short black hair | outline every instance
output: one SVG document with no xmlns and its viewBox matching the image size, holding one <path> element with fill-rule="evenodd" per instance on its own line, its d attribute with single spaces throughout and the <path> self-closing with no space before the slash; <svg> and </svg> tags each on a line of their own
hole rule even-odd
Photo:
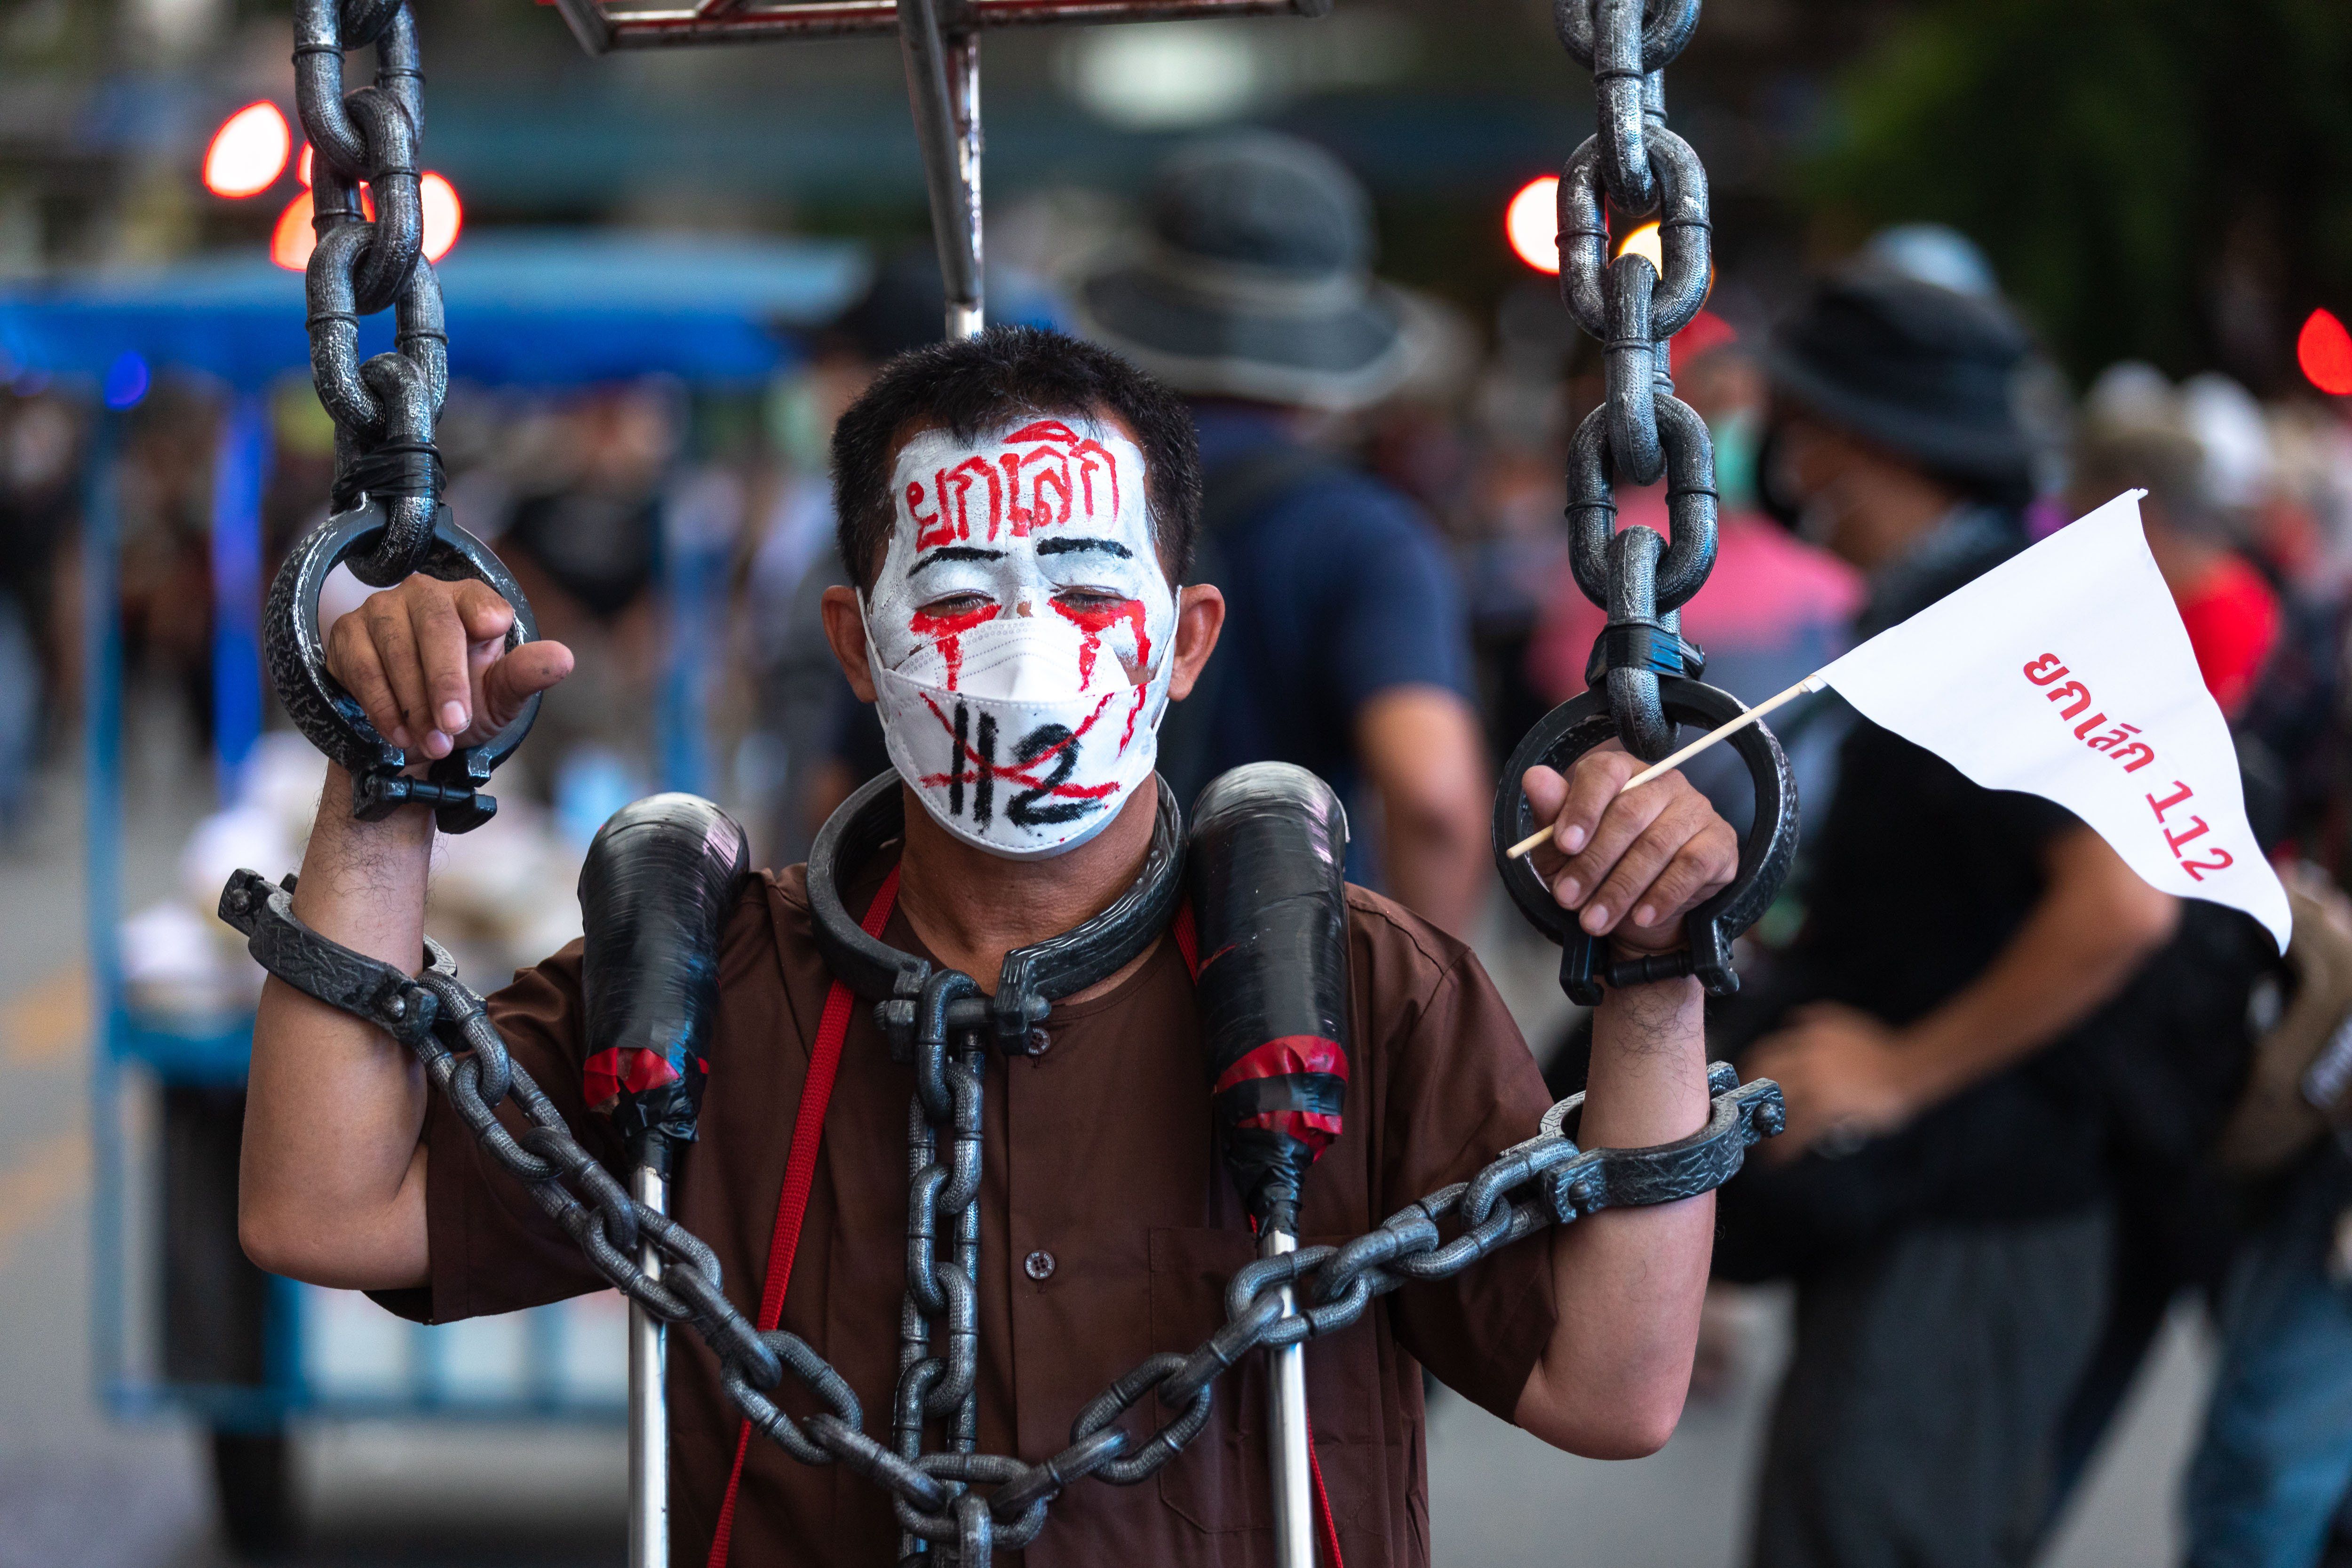
<svg viewBox="0 0 2352 1568">
<path fill-rule="evenodd" d="M 870 588 L 894 524 L 891 467 L 896 446 L 919 428 L 938 427 L 968 441 L 1018 419 L 1054 415 L 1115 416 L 1130 432 L 1144 459 L 1149 512 L 1160 562 L 1173 584 L 1189 569 L 1201 507 L 1201 468 L 1196 434 L 1189 408 L 1173 392 L 1110 350 L 1055 331 L 1028 326 L 999 326 L 970 338 L 937 342 L 902 353 L 887 362 L 870 386 L 841 416 L 832 440 L 832 462 L 839 558 L 861 593 Z"/>
</svg>

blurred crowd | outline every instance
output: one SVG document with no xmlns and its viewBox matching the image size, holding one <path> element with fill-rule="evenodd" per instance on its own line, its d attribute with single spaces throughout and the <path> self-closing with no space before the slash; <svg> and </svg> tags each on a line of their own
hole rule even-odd
<svg viewBox="0 0 2352 1568">
<path fill-rule="evenodd" d="M 1743 994 L 1710 1021 L 1718 1052 L 1784 1083 L 1791 1131 L 1724 1195 L 1723 1278 L 1797 1282 L 1797 1352 L 1774 1414 L 1752 1553 L 1762 1567 L 2023 1564 L 2045 1539 L 2167 1313 L 2189 1292 L 2220 1333 L 2222 1367 L 2185 1487 L 2190 1561 L 2200 1566 L 2321 1562 L 2352 1486 L 2352 1163 L 2336 1129 L 2352 1112 L 2347 610 L 2352 604 L 2352 407 L 2126 362 L 2070 388 L 1962 236 L 1915 226 L 1886 232 L 1790 299 L 1757 300 L 1730 279 L 1672 348 L 1675 385 L 1712 432 L 1721 514 L 1717 563 L 1681 621 L 1715 685 L 1758 701 L 2124 489 L 2141 489 L 2147 538 L 2213 696 L 2234 726 L 2255 826 L 2292 883 L 2297 937 L 2283 961 L 2242 916 L 2154 893 L 2062 809 L 1984 790 L 1824 694 L 1775 718 L 1804 799 L 1805 848 L 1782 900 L 1743 944 Z M 1343 168 L 1305 143 L 1256 135 L 1186 149 L 1162 173 L 1134 244 L 1036 286 L 1036 315 L 1116 345 L 1196 401 L 1207 474 L 1200 579 L 1225 589 L 1232 618 L 1201 695 L 1171 715 L 1161 764 L 1182 799 L 1224 767 L 1268 757 L 1310 765 L 1340 788 L 1356 825 L 1351 872 L 1468 938 L 1496 901 L 1487 832 L 1496 763 L 1544 710 L 1579 692 L 1605 618 L 1569 574 L 1560 485 L 1569 433 L 1600 398 L 1601 364 L 1542 284 L 1513 290 L 1487 321 L 1376 279 L 1370 202 Z M 823 453 L 831 421 L 890 355 L 938 334 L 937 265 L 916 252 L 880 258 L 866 296 L 756 392 L 645 382 L 551 395 L 455 388 L 441 428 L 457 520 L 493 544 L 579 663 L 509 772 L 498 831 L 459 842 L 437 896 L 498 963 L 530 963 L 554 943 L 586 837 L 616 805 L 656 786 L 698 788 L 745 816 L 769 864 L 799 859 L 830 809 L 887 761 L 825 647 L 814 606 L 840 572 Z M 88 412 L 58 393 L 20 384 L 0 414 L 0 826 L 18 830 L 77 689 L 75 531 Z M 167 379 L 131 414 L 121 467 L 125 654 L 135 682 L 177 705 L 199 750 L 213 721 L 208 529 L 221 399 Z M 292 859 L 303 811 L 300 750 L 266 743 L 190 853 L 185 917 L 148 912 L 153 1004 L 230 1008 L 200 914 L 226 864 Z M 265 526 L 269 565 L 324 512 L 333 435 L 304 384 L 277 396 Z M 1709 757 L 1694 774 L 1735 823 L 1750 817 L 1745 772 Z M 1619 524 L 1665 525 L 1657 486 L 1620 494 Z M 1574 1026 L 1542 1048 L 1562 1092 L 1580 1077 Z"/>
</svg>

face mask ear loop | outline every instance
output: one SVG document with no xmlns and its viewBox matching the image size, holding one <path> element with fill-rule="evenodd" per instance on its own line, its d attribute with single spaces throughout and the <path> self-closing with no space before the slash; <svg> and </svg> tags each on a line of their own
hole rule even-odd
<svg viewBox="0 0 2352 1568">
<path fill-rule="evenodd" d="M 867 589 L 856 589 L 856 594 L 861 616 L 861 632 L 865 647 L 870 679 L 877 688 L 877 702 L 882 666 L 873 639 L 871 609 Z"/>
</svg>

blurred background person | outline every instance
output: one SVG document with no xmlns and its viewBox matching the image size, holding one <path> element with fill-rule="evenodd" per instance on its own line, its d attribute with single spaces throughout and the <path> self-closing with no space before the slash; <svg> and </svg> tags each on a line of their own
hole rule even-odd
<svg viewBox="0 0 2352 1568">
<path fill-rule="evenodd" d="M 2106 1108 L 2105 1154 L 2113 1235 L 2102 1331 L 2062 1417 L 2048 1504 L 2053 1515 L 2079 1480 L 2175 1302 L 2185 1291 L 2211 1305 L 2240 1236 L 2235 1195 L 2212 1157 L 2254 1054 L 2256 987 L 2274 984 L 2281 972 L 2274 950 L 2230 912 L 2194 900 L 2182 904 L 2179 930 L 2156 960 L 2081 1034 L 2078 1057 Z M 2071 518 L 2136 488 L 2149 551 L 2170 590 L 2207 688 L 2236 730 L 2250 818 L 2266 848 L 2279 844 L 2285 810 L 2278 764 L 2262 740 L 2239 722 L 2269 679 L 2281 633 L 2281 596 L 2245 552 L 2271 467 L 2262 413 L 2243 388 L 2212 375 L 2176 387 L 2151 366 L 2127 363 L 2104 372 L 2084 401 L 2060 510 Z"/>
<path fill-rule="evenodd" d="M 772 395 L 770 418 L 786 466 L 750 566 L 744 605 L 761 719 L 783 747 L 782 781 L 762 848 L 768 865 L 802 861 L 818 828 L 856 787 L 889 765 L 872 708 L 855 700 L 825 641 L 819 607 L 824 588 L 850 582 L 834 547 L 834 510 L 825 456 L 834 424 L 890 357 L 939 339 L 945 295 L 934 248 L 904 247 L 880 264 L 860 298 L 817 336 L 807 367 Z"/>
<path fill-rule="evenodd" d="M 1413 369 L 1404 307 L 1371 274 L 1375 243 L 1368 196 L 1351 174 L 1327 152 L 1293 138 L 1259 133 L 1195 143 L 1172 154 L 1153 178 L 1140 253 L 1085 279 L 1076 293 L 1082 328 L 1193 398 L 1205 475 L 1202 542 L 1192 576 L 1225 591 L 1227 626 L 1194 700 L 1171 712 L 1162 741 L 1162 770 L 1184 802 L 1223 770 L 1260 759 L 1293 762 L 1323 774 L 1356 814 L 1349 869 L 1446 930 L 1466 933 L 1486 898 L 1492 780 L 1474 698 L 1460 585 L 1430 521 L 1400 492 L 1363 473 L 1335 448 L 1341 418 L 1391 393 Z"/>
<path fill-rule="evenodd" d="M 2053 1048 L 2112 996 L 2173 931 L 2179 910 L 2063 808 L 2034 796 L 1981 789 L 1933 754 L 1858 718 L 1842 745 L 1836 797 L 1809 826 L 1814 859 L 1804 927 L 1765 994 L 1748 997 L 1722 1037 L 1746 1071 L 1781 1081 L 1790 1125 L 1762 1163 L 1728 1186 L 1718 1269 L 1736 1278 L 1790 1276 L 1797 1284 L 1796 1344 L 1767 1436 L 1751 1560 L 1759 1568 L 2025 1563 L 2038 1533 L 2058 1418 L 2095 1341 L 2105 1289 L 2100 1106 Z M 1764 356 L 1774 395 L 1767 474 L 1816 539 L 1868 576 L 1857 637 L 1893 625 L 2019 552 L 2032 446 L 2010 395 L 2032 344 L 2005 307 L 1868 265 L 1832 278 L 1773 336 Z"/>
<path fill-rule="evenodd" d="M 596 388 L 567 401 L 546 416 L 531 468 L 509 476 L 514 492 L 495 544 L 533 607 L 541 635 L 574 648 L 576 689 L 543 702 L 539 722 L 549 727 L 539 755 L 547 760 L 593 745 L 616 757 L 635 758 L 638 776 L 650 778 L 652 682 L 659 659 L 659 625 L 654 588 L 662 565 L 666 499 L 683 435 L 676 390 L 657 383 L 625 383 Z"/>
<path fill-rule="evenodd" d="M 2203 376 L 2177 390 L 2150 364 L 2127 361 L 2106 370 L 2086 395 L 2067 501 L 2069 515 L 2080 515 L 2126 489 L 2145 489 L 2139 510 L 2149 548 L 2175 600 L 2208 688 L 2228 718 L 2242 715 L 2271 658 L 2280 635 L 2281 598 L 2246 553 L 2269 465 L 2267 437 L 2260 408 L 2243 389 L 2221 377 Z"/>
<path fill-rule="evenodd" d="M 74 625 L 69 606 L 60 605 L 60 587 L 72 580 L 60 570 L 60 558 L 79 516 L 74 484 L 81 446 L 80 420 L 68 401 L 52 395 L 0 395 L 0 840 L 11 840 L 25 827 L 33 805 L 47 729 L 57 720 L 76 658 L 62 635 Z"/>
<path fill-rule="evenodd" d="M 2294 1568 L 2342 1562 L 2347 1489 L 2352 1489 L 2352 1194 L 2351 1104 L 2346 1027 L 2352 1016 L 2352 905 L 2323 871 L 2305 862 L 2287 876 L 2295 924 L 2280 989 L 2256 1008 L 2267 1026 L 2251 1049 L 2251 1070 L 2216 1139 L 2210 1177 L 2229 1182 L 2234 1247 L 2205 1280 L 2210 1321 L 2220 1338 L 2220 1363 L 2183 1489 L 2188 1568 Z"/>
</svg>

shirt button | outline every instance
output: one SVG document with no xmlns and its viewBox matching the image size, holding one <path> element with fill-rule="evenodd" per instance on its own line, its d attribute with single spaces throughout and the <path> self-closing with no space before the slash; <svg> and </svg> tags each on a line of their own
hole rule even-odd
<svg viewBox="0 0 2352 1568">
<path fill-rule="evenodd" d="M 1046 1280 L 1055 1272 L 1056 1259 L 1051 1252 L 1044 1249 L 1038 1249 L 1027 1254 L 1024 1263 L 1024 1271 L 1031 1279 L 1040 1282 Z"/>
</svg>

